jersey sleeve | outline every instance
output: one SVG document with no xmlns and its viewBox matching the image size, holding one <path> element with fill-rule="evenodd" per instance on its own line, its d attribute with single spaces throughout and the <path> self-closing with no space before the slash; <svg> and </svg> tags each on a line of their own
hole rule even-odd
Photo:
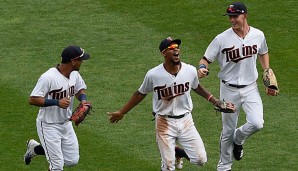
<svg viewBox="0 0 298 171">
<path fill-rule="evenodd" d="M 192 89 L 197 89 L 199 84 L 199 80 L 197 76 L 194 78 L 193 86 L 192 84 Z"/>
<path fill-rule="evenodd" d="M 204 56 L 209 62 L 214 62 L 218 57 L 220 52 L 219 48 L 220 50 L 220 45 L 218 37 L 218 35 L 209 45 L 206 50 Z"/>
<path fill-rule="evenodd" d="M 49 92 L 50 88 L 50 81 L 46 76 L 42 75 L 38 80 L 36 85 L 30 95 L 30 97 L 34 96 L 39 97 L 46 97 L 48 92 Z"/>
<path fill-rule="evenodd" d="M 196 89 L 198 87 L 199 81 L 197 71 L 195 67 L 189 64 L 188 65 L 189 69 L 191 70 L 191 74 L 193 77 L 193 81 L 191 85 L 192 90 L 193 89 Z"/>
<path fill-rule="evenodd" d="M 143 94 L 147 94 L 153 91 L 153 87 L 152 80 L 150 77 L 150 75 L 148 71 L 147 74 L 146 74 L 142 84 L 139 88 L 138 91 Z"/>
<path fill-rule="evenodd" d="M 262 55 L 268 53 L 268 47 L 266 41 L 266 39 L 263 32 L 261 32 L 261 46 L 259 50 L 259 54 Z"/>
<path fill-rule="evenodd" d="M 77 77 L 75 87 L 75 92 L 73 93 L 77 94 L 80 90 L 85 89 L 87 89 L 87 87 L 84 80 L 83 79 L 79 73 L 78 71 L 77 73 Z"/>
</svg>

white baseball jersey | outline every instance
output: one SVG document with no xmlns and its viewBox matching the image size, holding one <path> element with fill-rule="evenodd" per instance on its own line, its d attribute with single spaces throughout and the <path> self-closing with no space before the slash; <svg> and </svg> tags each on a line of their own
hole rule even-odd
<svg viewBox="0 0 298 171">
<path fill-rule="evenodd" d="M 197 75 L 197 71 L 195 67 L 185 63 L 181 62 L 181 68 L 176 77 L 167 72 L 162 64 L 155 67 L 148 71 L 145 77 L 143 82 L 138 91 L 143 94 L 148 94 L 149 92 L 153 92 L 153 111 L 160 115 L 169 115 L 176 116 L 184 114 L 191 111 L 193 109 L 193 105 L 192 100 L 190 94 L 191 89 L 196 89 L 199 83 Z"/>
<path fill-rule="evenodd" d="M 86 89 L 87 87 L 79 72 L 75 71 L 72 71 L 68 79 L 58 71 L 56 67 L 53 67 L 41 75 L 37 83 L 30 96 L 43 97 L 47 99 L 61 99 L 65 97 L 70 97 L 71 102 L 69 107 L 66 109 L 61 108 L 57 106 L 40 107 L 38 115 L 38 119 L 44 122 L 49 123 L 63 123 L 70 120 L 69 119 L 72 114 L 72 111 L 75 94 L 82 89 Z"/>
<path fill-rule="evenodd" d="M 241 38 L 230 28 L 215 37 L 208 47 L 204 55 L 211 63 L 217 59 L 219 63 L 221 71 L 219 72 L 218 77 L 222 80 L 224 80 L 231 84 L 242 85 L 247 85 L 251 84 L 256 81 L 258 77 L 258 73 L 256 67 L 256 61 L 258 54 L 266 54 L 268 51 L 266 40 L 263 32 L 257 29 L 250 26 L 250 30 L 244 39 Z"/>
<path fill-rule="evenodd" d="M 220 158 L 217 169 L 219 171 L 223 171 L 230 170 L 233 162 L 233 143 L 240 145 L 244 144 L 245 140 L 263 127 L 264 120 L 263 119 L 263 106 L 256 82 L 258 75 L 256 64 L 258 54 L 262 55 L 268 53 L 268 49 L 265 37 L 262 31 L 259 30 L 250 26 L 250 29 L 245 38 L 240 38 L 231 27 L 215 37 L 208 47 L 204 55 L 211 63 L 217 59 L 221 70 L 218 75 L 220 79 L 225 81 L 230 84 L 239 85 L 248 85 L 241 88 L 232 87 L 222 82 L 220 84 L 220 98 L 234 103 L 236 107 L 236 113 L 230 114 L 222 113 L 222 127 L 223 127 L 220 140 L 220 148 L 221 146 Z M 245 123 L 237 128 L 238 124 L 238 117 L 242 107 L 246 115 L 246 123 Z"/>
</svg>

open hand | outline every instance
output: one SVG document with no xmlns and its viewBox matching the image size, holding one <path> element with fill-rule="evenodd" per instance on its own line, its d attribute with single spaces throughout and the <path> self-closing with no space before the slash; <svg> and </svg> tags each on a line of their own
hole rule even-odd
<svg viewBox="0 0 298 171">
<path fill-rule="evenodd" d="M 124 114 L 123 114 L 118 111 L 114 112 L 108 112 L 107 114 L 109 115 L 109 119 L 110 123 L 116 123 L 124 117 Z"/>
</svg>

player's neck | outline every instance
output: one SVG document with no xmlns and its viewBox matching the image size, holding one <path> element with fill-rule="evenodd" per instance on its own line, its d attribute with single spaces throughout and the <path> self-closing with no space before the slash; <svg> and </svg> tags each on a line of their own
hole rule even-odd
<svg viewBox="0 0 298 171">
<path fill-rule="evenodd" d="M 175 77 L 180 70 L 181 68 L 181 63 L 177 65 L 172 64 L 168 64 L 164 63 L 163 65 L 166 71 L 170 73 L 171 75 L 175 75 Z"/>
<path fill-rule="evenodd" d="M 58 64 L 56 67 L 59 72 L 66 77 L 69 78 L 69 76 L 72 71 L 72 69 L 66 64 L 60 63 L 62 64 Z"/>
<path fill-rule="evenodd" d="M 244 39 L 249 32 L 250 28 L 251 27 L 247 24 L 244 25 L 244 26 L 238 29 L 233 29 L 236 34 L 241 38 Z"/>
</svg>

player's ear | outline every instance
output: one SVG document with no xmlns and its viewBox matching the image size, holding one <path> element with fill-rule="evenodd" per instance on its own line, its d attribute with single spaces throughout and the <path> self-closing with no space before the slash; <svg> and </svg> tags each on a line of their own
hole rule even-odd
<svg viewBox="0 0 298 171">
<path fill-rule="evenodd" d="M 249 14 L 244 14 L 244 18 L 247 19 L 247 15 Z"/>
</svg>

